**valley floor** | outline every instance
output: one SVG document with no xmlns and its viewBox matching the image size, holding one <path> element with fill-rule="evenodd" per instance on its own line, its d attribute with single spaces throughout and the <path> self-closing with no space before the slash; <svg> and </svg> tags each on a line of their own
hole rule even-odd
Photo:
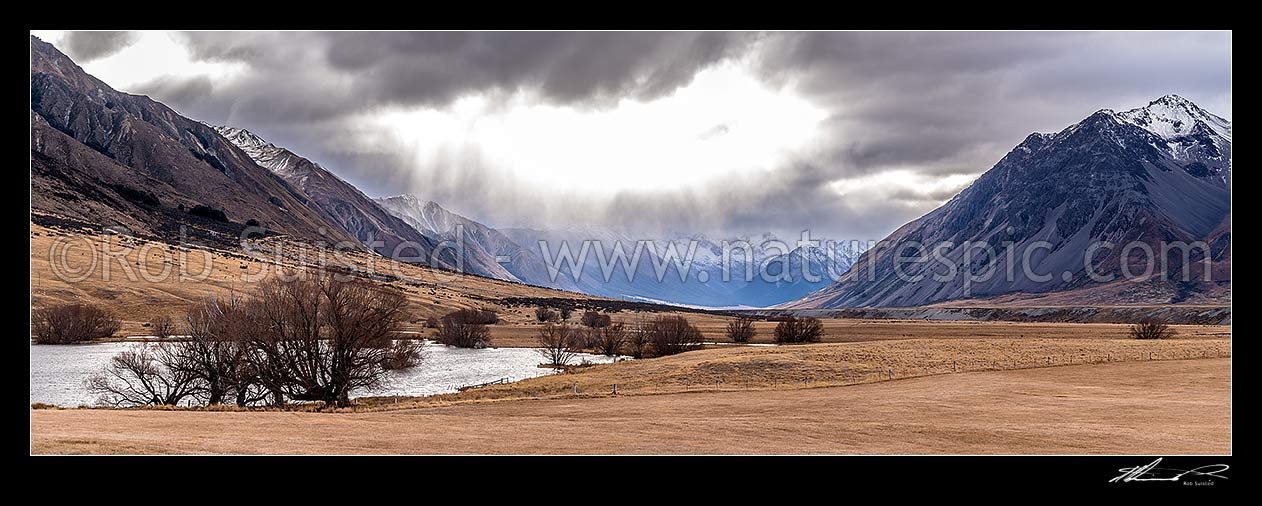
<svg viewBox="0 0 1262 506">
<path fill-rule="evenodd" d="M 716 392 L 473 403 L 373 413 L 230 412 L 79 410 L 31 410 L 32 453 L 168 453 L 369 454 L 373 453 L 496 454 L 566 453 L 571 454 L 737 454 L 749 453 L 872 454 L 1198 454 L 1231 453 L 1231 358 L 1123 362 L 949 374 L 847 386 L 790 390 Z"/>
</svg>

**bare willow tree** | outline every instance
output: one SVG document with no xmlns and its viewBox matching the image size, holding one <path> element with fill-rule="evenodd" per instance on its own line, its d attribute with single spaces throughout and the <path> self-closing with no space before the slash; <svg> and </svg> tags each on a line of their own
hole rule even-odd
<svg viewBox="0 0 1262 506">
<path fill-rule="evenodd" d="M 185 362 L 185 358 L 171 342 L 157 342 L 137 345 L 137 347 L 123 352 L 112 358 L 104 370 L 88 378 L 86 385 L 88 390 L 98 395 L 100 404 L 116 407 L 155 405 L 178 405 L 196 395 L 202 388 L 197 376 Z"/>
<path fill-rule="evenodd" d="M 31 312 L 31 329 L 35 342 L 42 344 L 69 344 L 110 337 L 120 329 L 120 322 L 114 314 L 98 306 L 89 304 L 71 303 L 42 308 Z"/>
<path fill-rule="evenodd" d="M 727 337 L 735 343 L 747 343 L 751 341 L 755 334 L 754 323 L 756 319 L 748 317 L 739 317 L 727 323 L 726 330 Z"/>
<path fill-rule="evenodd" d="M 153 336 L 159 339 L 167 339 L 176 334 L 176 327 L 175 322 L 168 316 L 162 315 L 150 320 L 148 325 Z"/>
<path fill-rule="evenodd" d="M 576 350 L 579 333 L 575 328 L 567 324 L 560 324 L 548 323 L 539 329 L 537 336 L 538 352 L 546 360 L 548 365 L 560 367 L 567 365 L 577 354 Z"/>
<path fill-rule="evenodd" d="M 204 385 L 201 396 L 206 404 L 223 404 L 231 399 L 236 405 L 245 406 L 265 401 L 271 393 L 260 384 L 255 366 L 249 359 L 249 335 L 259 331 L 250 304 L 234 296 L 226 298 L 210 299 L 189 309 L 185 319 L 188 339 L 175 345 L 186 358 L 185 363 L 191 366 Z"/>
<path fill-rule="evenodd" d="M 282 404 L 286 399 L 320 401 L 333 406 L 348 406 L 352 391 L 377 387 L 383 382 L 389 369 L 414 366 L 421 358 L 419 343 L 399 339 L 399 331 L 406 318 L 404 297 L 396 290 L 361 281 L 342 281 L 326 275 L 312 279 L 274 279 L 262 284 L 252 299 L 211 299 L 191 309 L 186 318 L 189 338 L 178 341 L 161 341 L 116 356 L 109 367 L 90 381 L 89 387 L 102 395 L 102 402 L 111 405 L 175 404 L 183 401 L 219 404 L 251 405 L 266 402 Z"/>
<path fill-rule="evenodd" d="M 439 320 L 435 337 L 436 341 L 445 345 L 466 348 L 484 348 L 490 345 L 491 339 L 489 330 L 486 324 L 467 320 L 458 313 L 445 316 Z"/>
<path fill-rule="evenodd" d="M 378 387 L 384 381 L 387 362 L 398 363 L 399 355 L 414 346 L 395 342 L 406 316 L 404 309 L 407 300 L 396 290 L 371 285 L 363 281 L 343 281 L 331 276 L 322 276 L 314 279 L 289 281 L 277 279 L 264 284 L 253 299 L 256 332 L 250 333 L 250 357 L 265 389 L 298 400 L 322 401 L 329 405 L 346 406 L 350 404 L 349 395 L 353 390 Z"/>
<path fill-rule="evenodd" d="M 615 356 L 621 353 L 627 342 L 629 333 L 627 327 L 623 322 L 620 321 L 601 328 L 592 328 L 588 330 L 594 336 L 595 350 L 598 352 L 607 356 Z"/>
<path fill-rule="evenodd" d="M 627 333 L 625 347 L 629 355 L 635 359 L 641 359 L 645 357 L 651 349 L 651 344 L 649 333 L 649 322 L 641 317 L 627 329 Z"/>
<path fill-rule="evenodd" d="M 702 335 L 698 328 L 694 326 L 683 316 L 660 316 L 648 321 L 646 329 L 648 339 L 652 344 L 654 356 L 663 356 L 676 354 L 701 348 L 703 344 Z"/>
</svg>

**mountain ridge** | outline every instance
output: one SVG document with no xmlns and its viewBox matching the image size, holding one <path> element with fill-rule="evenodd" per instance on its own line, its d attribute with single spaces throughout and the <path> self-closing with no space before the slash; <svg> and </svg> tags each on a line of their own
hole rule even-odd
<svg viewBox="0 0 1262 506">
<path fill-rule="evenodd" d="M 92 76 L 51 45 L 31 35 L 31 99 L 32 209 L 106 226 L 123 225 L 137 232 L 177 238 L 181 225 L 219 241 L 232 242 L 251 219 L 276 232 L 311 242 L 331 242 L 353 239 L 317 211 L 306 207 L 306 195 L 262 167 L 208 126 L 185 117 L 149 97 L 119 92 Z"/>
<path fill-rule="evenodd" d="M 1174 267 L 1173 271 L 1209 256 L 1212 265 L 1230 258 L 1230 122 L 1205 112 L 1181 97 L 1170 95 L 1150 102 L 1149 106 L 1119 113 L 1104 108 L 1055 134 L 1032 133 L 984 174 L 942 206 L 900 227 L 881 242 L 888 246 L 868 251 L 839 281 L 782 308 L 899 307 L 923 305 L 965 298 L 999 296 L 1016 292 L 1041 293 L 1094 286 L 1091 274 L 1116 274 L 1136 266 L 1134 256 L 1123 257 L 1117 249 L 1096 248 L 1090 260 L 1084 258 L 1089 245 L 1098 243 L 1154 245 L 1182 241 L 1189 243 L 1219 237 L 1209 252 Z M 950 244 L 941 264 L 979 277 L 989 269 L 1022 270 L 1012 280 L 998 275 L 976 284 L 959 274 L 946 281 L 933 280 L 928 274 L 945 276 L 952 268 L 933 272 L 917 266 L 901 274 L 893 267 L 895 253 L 917 245 Z M 1004 245 L 1004 255 L 982 259 L 967 257 L 961 243 Z M 1024 251 L 1044 242 L 1051 245 L 1046 250 L 1022 259 L 1006 259 L 1008 248 Z M 1192 278 L 1199 290 L 1212 291 L 1219 282 Z M 1051 280 L 1038 280 L 1048 271 L 1056 274 Z M 1189 126 L 1179 117 L 1192 118 Z"/>
</svg>

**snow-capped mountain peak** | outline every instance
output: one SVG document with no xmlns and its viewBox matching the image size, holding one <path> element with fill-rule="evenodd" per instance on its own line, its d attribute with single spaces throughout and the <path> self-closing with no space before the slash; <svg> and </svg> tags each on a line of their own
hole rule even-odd
<svg viewBox="0 0 1262 506">
<path fill-rule="evenodd" d="M 1231 138 L 1231 122 L 1202 109 L 1192 102 L 1178 95 L 1169 94 L 1152 101 L 1147 106 L 1117 113 L 1116 117 L 1122 121 L 1138 126 L 1161 137 L 1166 140 L 1170 140 L 1194 134 L 1197 126 L 1202 124 L 1213 133 L 1229 142 Z"/>
</svg>

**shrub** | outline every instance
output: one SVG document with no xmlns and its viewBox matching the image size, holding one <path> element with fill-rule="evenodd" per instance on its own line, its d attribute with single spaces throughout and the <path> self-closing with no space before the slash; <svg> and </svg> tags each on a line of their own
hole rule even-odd
<svg viewBox="0 0 1262 506">
<path fill-rule="evenodd" d="M 430 316 L 425 320 L 424 325 L 425 328 L 438 328 L 439 324 L 439 319 L 434 316 Z"/>
<path fill-rule="evenodd" d="M 36 310 L 32 316 L 32 332 L 37 343 L 42 344 L 69 344 L 110 337 L 120 329 L 120 322 L 112 313 L 96 305 L 74 303 L 53 306 Z"/>
<path fill-rule="evenodd" d="M 740 317 L 727 323 L 726 334 L 729 339 L 736 343 L 747 343 L 751 341 L 755 334 L 755 330 L 753 326 L 755 319 L 747 317 Z"/>
<path fill-rule="evenodd" d="M 559 321 L 559 314 L 555 311 L 545 306 L 536 307 L 535 314 L 536 319 L 540 322 L 554 322 Z"/>
<path fill-rule="evenodd" d="M 796 343 L 819 342 L 823 334 L 823 327 L 819 319 L 812 317 L 802 317 L 788 316 L 779 322 L 774 331 L 776 343 Z"/>
<path fill-rule="evenodd" d="M 652 344 L 654 356 L 664 356 L 702 348 L 702 336 L 699 330 L 694 326 L 683 316 L 660 316 L 649 321 L 645 329 L 648 341 Z"/>
<path fill-rule="evenodd" d="M 216 221 L 227 223 L 229 222 L 225 212 L 219 209 L 204 205 L 195 205 L 188 213 L 192 215 L 201 217 Z"/>
<path fill-rule="evenodd" d="M 594 311 L 585 311 L 580 320 L 583 326 L 594 328 L 600 328 L 609 326 L 612 320 L 610 316 L 606 314 L 602 314 Z"/>
<path fill-rule="evenodd" d="M 1176 333 L 1168 324 L 1154 320 L 1145 320 L 1145 321 L 1132 325 L 1129 330 L 1130 337 L 1137 339 L 1166 339 L 1174 337 Z"/>
<path fill-rule="evenodd" d="M 562 305 L 559 309 L 559 313 L 560 319 L 564 321 L 569 320 L 573 312 L 574 308 L 569 305 Z"/>
<path fill-rule="evenodd" d="M 546 360 L 548 365 L 560 367 L 568 364 L 576 354 L 578 331 L 569 325 L 549 323 L 539 329 L 536 339 L 538 346 L 538 352 Z"/>
</svg>

